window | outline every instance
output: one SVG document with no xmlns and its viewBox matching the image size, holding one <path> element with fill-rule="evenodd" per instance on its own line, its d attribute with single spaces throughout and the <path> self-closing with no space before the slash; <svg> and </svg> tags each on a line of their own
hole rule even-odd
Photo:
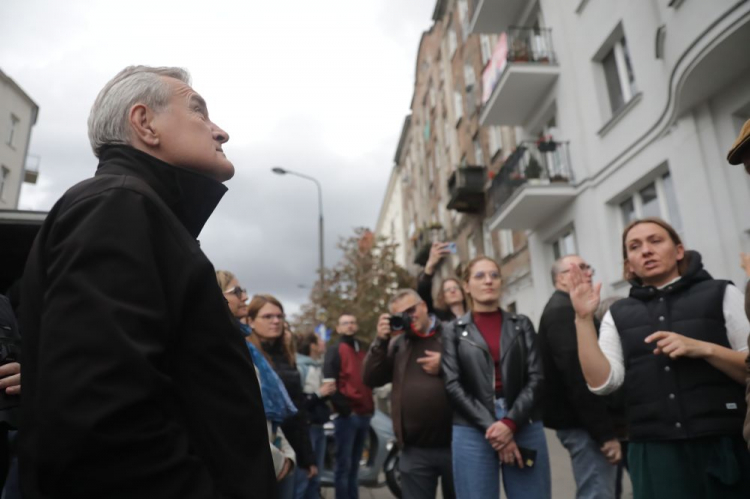
<svg viewBox="0 0 750 499">
<path fill-rule="evenodd" d="M 574 229 L 569 229 L 552 243 L 553 255 L 555 260 L 571 254 L 577 254 L 577 247 Z"/>
<path fill-rule="evenodd" d="M 483 225 L 483 229 L 484 255 L 494 259 L 495 257 L 495 252 L 493 243 L 492 238 L 493 240 L 491 229 L 490 231 L 489 225 L 485 222 Z"/>
<path fill-rule="evenodd" d="M 452 133 L 453 129 L 450 125 L 447 116 L 443 116 L 443 126 L 444 144 L 446 151 L 450 147 L 452 140 Z"/>
<path fill-rule="evenodd" d="M 493 51 L 493 48 L 490 37 L 489 35 L 481 34 L 480 37 L 480 46 L 482 62 L 482 67 L 485 67 L 487 63 L 490 59 Z"/>
<path fill-rule="evenodd" d="M 471 233 L 467 238 L 468 260 L 470 260 L 474 259 L 477 255 L 477 249 L 474 240 L 474 233 Z"/>
<path fill-rule="evenodd" d="M 448 35 L 449 57 L 452 59 L 454 56 L 457 49 L 457 36 L 455 31 L 451 25 L 448 31 Z"/>
<path fill-rule="evenodd" d="M 469 9 L 467 0 L 458 0 L 458 10 L 462 25 L 462 39 L 465 41 L 467 38 L 469 30 L 470 19 L 469 18 Z"/>
<path fill-rule="evenodd" d="M 660 217 L 670 223 L 678 232 L 682 232 L 682 223 L 677 204 L 675 191 L 671 174 L 667 172 L 634 193 L 619 204 L 621 220 L 624 226 L 635 220 L 650 217 Z"/>
<path fill-rule="evenodd" d="M 463 118 L 463 107 L 462 96 L 460 92 L 454 90 L 454 107 L 456 119 L 456 125 L 458 125 L 459 121 Z"/>
<path fill-rule="evenodd" d="M 623 37 L 616 42 L 608 53 L 602 58 L 601 63 L 603 68 L 610 105 L 612 113 L 615 113 L 637 93 L 637 88 L 635 84 L 635 80 L 630 58 L 625 38 Z"/>
<path fill-rule="evenodd" d="M 0 200 L 4 199 L 4 192 L 6 184 L 10 175 L 10 171 L 7 167 L 3 166 L 0 169 Z"/>
<path fill-rule="evenodd" d="M 501 130 L 499 126 L 488 126 L 489 150 L 490 158 L 494 158 L 497 153 L 501 150 L 502 144 Z"/>
<path fill-rule="evenodd" d="M 20 123 L 20 119 L 13 114 L 10 115 L 9 132 L 7 140 L 7 143 L 10 147 L 15 148 L 15 143 L 17 135 L 19 123 Z"/>
<path fill-rule="evenodd" d="M 484 161 L 479 132 L 473 137 L 473 143 L 475 162 L 476 165 L 483 165 Z"/>
<path fill-rule="evenodd" d="M 500 255 L 502 259 L 511 255 L 515 252 L 513 236 L 513 231 L 508 229 L 504 229 L 499 231 L 500 247 Z"/>
</svg>

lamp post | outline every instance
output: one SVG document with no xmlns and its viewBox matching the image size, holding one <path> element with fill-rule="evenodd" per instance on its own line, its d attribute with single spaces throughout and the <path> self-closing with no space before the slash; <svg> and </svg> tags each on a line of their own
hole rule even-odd
<svg viewBox="0 0 750 499">
<path fill-rule="evenodd" d="M 285 169 L 277 166 L 272 168 L 272 172 L 281 175 L 293 175 L 314 182 L 317 188 L 318 196 L 319 218 L 319 281 L 321 301 L 318 305 L 322 307 L 322 298 L 324 290 L 324 225 L 322 199 L 322 191 L 320 183 L 313 177 Z"/>
</svg>

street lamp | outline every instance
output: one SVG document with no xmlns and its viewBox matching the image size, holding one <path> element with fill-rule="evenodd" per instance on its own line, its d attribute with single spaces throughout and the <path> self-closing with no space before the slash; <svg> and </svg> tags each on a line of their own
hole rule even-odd
<svg viewBox="0 0 750 499">
<path fill-rule="evenodd" d="M 272 172 L 279 175 L 293 175 L 314 182 L 317 188 L 318 196 L 319 218 L 319 281 L 321 297 L 322 298 L 324 290 L 324 226 L 322 200 L 322 191 L 320 183 L 315 178 L 299 173 L 282 168 L 277 166 L 272 168 Z M 320 305 L 322 309 L 322 300 Z"/>
</svg>

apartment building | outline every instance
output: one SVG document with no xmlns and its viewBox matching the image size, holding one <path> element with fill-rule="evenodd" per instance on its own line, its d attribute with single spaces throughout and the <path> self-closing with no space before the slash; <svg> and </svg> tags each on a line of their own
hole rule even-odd
<svg viewBox="0 0 750 499">
<path fill-rule="evenodd" d="M 487 223 L 488 208 L 486 190 L 515 145 L 515 130 L 509 127 L 481 125 L 482 71 L 489 62 L 496 35 L 470 34 L 471 17 L 468 0 L 438 0 L 434 9 L 432 27 L 422 35 L 415 67 L 415 86 L 409 114 L 404 122 L 376 232 L 403 246 L 402 259 L 412 272 L 417 273 L 425 263 L 433 241 L 456 241 L 459 253 L 445 260 L 438 270 L 440 277 L 460 274 L 463 264 L 477 255 L 487 254 L 501 261 L 505 285 L 504 307 L 533 314 L 533 297 L 529 259 L 525 231 L 491 231 Z"/>
<path fill-rule="evenodd" d="M 0 69 L 0 209 L 17 209 L 21 186 L 24 181 L 35 183 L 38 170 L 26 169 L 31 130 L 36 123 L 39 108 L 20 86 Z"/>
<path fill-rule="evenodd" d="M 716 277 L 745 282 L 737 255 L 750 250 L 750 182 L 742 167 L 728 165 L 725 156 L 744 121 L 750 118 L 750 69 L 750 2 L 733 0 L 475 0 L 469 7 L 469 32 L 492 38 L 492 55 L 481 76 L 484 83 L 479 123 L 483 127 L 505 126 L 514 128 L 518 145 L 505 158 L 487 193 L 489 231 L 526 231 L 536 310 L 540 311 L 553 289 L 548 270 L 557 257 L 574 252 L 583 255 L 596 269 L 595 279 L 603 281 L 603 295 L 625 295 L 629 286 L 622 278 L 621 230 L 631 219 L 659 215 L 677 228 L 687 247 L 700 251 L 707 270 Z"/>
</svg>

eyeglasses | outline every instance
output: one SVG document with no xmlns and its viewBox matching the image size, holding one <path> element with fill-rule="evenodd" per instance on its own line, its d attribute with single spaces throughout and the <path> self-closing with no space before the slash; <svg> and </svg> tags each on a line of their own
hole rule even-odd
<svg viewBox="0 0 750 499">
<path fill-rule="evenodd" d="M 482 271 L 479 272 L 478 272 L 473 275 L 473 279 L 482 281 L 486 279 L 486 277 L 490 277 L 492 281 L 495 281 L 500 280 L 500 273 L 495 271 L 487 273 Z"/>
<path fill-rule="evenodd" d="M 282 321 L 286 318 L 284 314 L 265 314 L 263 315 L 258 316 L 258 318 L 266 321 L 270 321 L 274 319 L 278 319 L 278 320 Z"/>
<path fill-rule="evenodd" d="M 239 299 L 241 299 L 243 295 L 246 295 L 246 289 L 239 286 L 235 286 L 235 287 L 224 291 L 223 293 L 226 294 L 233 294 Z"/>
<path fill-rule="evenodd" d="M 456 286 L 452 286 L 444 289 L 444 293 L 449 293 L 456 292 L 460 290 L 460 288 Z"/>
<path fill-rule="evenodd" d="M 343 321 L 339 322 L 339 325 L 343 326 L 352 325 L 357 325 L 357 321 L 356 320 L 352 320 L 350 321 Z"/>
<path fill-rule="evenodd" d="M 590 272 L 590 275 L 594 276 L 595 272 L 595 269 L 589 265 L 584 263 L 582 263 L 578 265 L 579 269 L 583 272 Z M 570 272 L 570 268 L 560 271 L 561 275 L 562 274 Z"/>
<path fill-rule="evenodd" d="M 401 312 L 402 314 L 406 314 L 410 316 L 412 316 L 416 313 L 417 309 L 417 307 L 424 301 L 419 301 L 419 302 Z"/>
</svg>

